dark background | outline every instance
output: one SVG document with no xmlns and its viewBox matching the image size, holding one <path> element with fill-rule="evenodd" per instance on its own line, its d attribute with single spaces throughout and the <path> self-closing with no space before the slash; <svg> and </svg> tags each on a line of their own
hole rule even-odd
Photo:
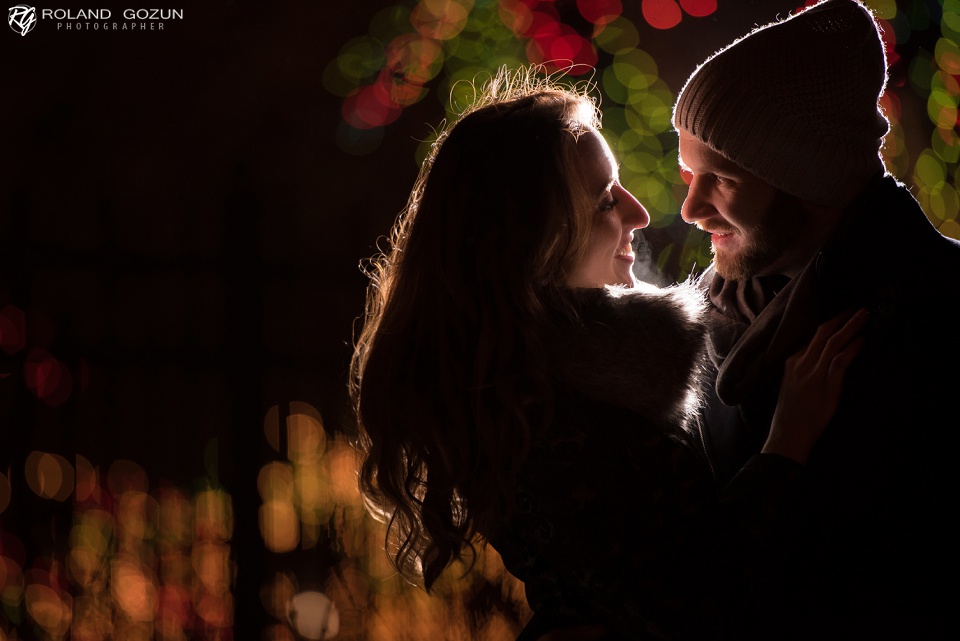
<svg viewBox="0 0 960 641">
<path fill-rule="evenodd" d="M 12 488 L 11 506 L 0 516 L 1 527 L 28 542 L 40 523 L 44 540 L 55 538 L 50 502 L 29 501 L 23 479 L 23 462 L 33 450 L 83 456 L 98 466 L 128 458 L 144 468 L 152 482 L 188 487 L 199 478 L 215 479 L 233 496 L 236 519 L 234 549 L 240 566 L 254 569 L 238 578 L 237 622 L 255 621 L 257 568 L 265 558 L 257 531 L 257 470 L 271 455 L 262 432 L 265 413 L 275 405 L 283 416 L 291 402 L 309 403 L 321 413 L 328 432 L 354 432 L 346 391 L 352 336 L 363 307 L 365 280 L 358 266 L 389 228 L 416 176 L 415 149 L 444 115 L 436 95 L 406 109 L 373 152 L 359 156 L 346 153 L 334 142 L 342 102 L 321 84 L 324 70 L 346 40 L 366 33 L 371 18 L 386 2 L 313 2 L 290 3 L 208 2 L 183 6 L 184 20 L 166 21 L 162 31 L 58 31 L 46 20 L 24 38 L 6 29 L 2 34 L 0 218 L 0 307 L 8 310 L 0 326 L 0 466 Z M 801 1 L 723 1 L 711 17 L 685 19 L 667 32 L 647 27 L 640 16 L 638 2 L 624 2 L 624 15 L 633 17 L 641 34 L 640 46 L 657 60 L 662 78 L 675 93 L 698 62 L 733 38 L 800 5 Z M 921 97 L 902 96 L 904 129 L 929 129 Z M 897 48 L 904 58 L 936 41 L 936 27 Z M 39 391 L 30 371 L 49 363 L 62 376 Z M 117 16 L 126 5 L 103 2 Z"/>
</svg>

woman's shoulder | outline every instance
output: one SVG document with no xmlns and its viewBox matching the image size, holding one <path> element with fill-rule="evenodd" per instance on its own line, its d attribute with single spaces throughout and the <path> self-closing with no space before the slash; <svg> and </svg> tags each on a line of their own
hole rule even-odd
<svg viewBox="0 0 960 641">
<path fill-rule="evenodd" d="M 665 288 L 646 286 L 631 288 L 568 289 L 569 304 L 574 309 L 578 322 L 566 325 L 550 338 L 547 347 L 555 377 L 561 385 L 576 389 L 592 399 L 626 407 L 658 423 L 682 423 L 693 413 L 700 401 L 702 373 L 705 361 L 706 331 L 705 320 L 706 306 L 703 294 L 691 283 Z"/>
<path fill-rule="evenodd" d="M 624 328 L 651 327 L 666 322 L 679 324 L 683 330 L 700 333 L 708 307 L 704 293 L 694 282 L 689 281 L 667 287 L 659 287 L 641 282 L 632 287 L 608 286 L 601 288 L 578 288 L 566 290 L 574 307 L 588 323 L 595 323 Z"/>
</svg>

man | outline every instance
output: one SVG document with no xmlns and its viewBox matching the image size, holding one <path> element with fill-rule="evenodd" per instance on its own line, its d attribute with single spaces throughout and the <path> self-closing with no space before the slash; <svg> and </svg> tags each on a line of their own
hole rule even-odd
<svg viewBox="0 0 960 641">
<path fill-rule="evenodd" d="M 680 138 L 680 164 L 693 178 L 680 215 L 711 235 L 714 261 L 701 280 L 712 304 L 711 358 L 716 383 L 704 415 L 706 450 L 722 485 L 762 446 L 774 410 L 785 360 L 808 341 L 821 321 L 866 307 L 870 314 L 863 351 L 847 372 L 838 410 L 798 477 L 795 498 L 780 514 L 754 583 L 742 592 L 740 626 L 733 638 L 795 639 L 960 638 L 957 580 L 958 434 L 960 430 L 960 286 L 960 243 L 944 238 L 932 227 L 908 190 L 885 172 L 878 150 L 889 125 L 877 105 L 886 81 L 886 61 L 878 29 L 869 11 L 853 0 L 828 0 L 749 34 L 713 55 L 690 76 L 677 101 L 673 119 Z"/>
</svg>

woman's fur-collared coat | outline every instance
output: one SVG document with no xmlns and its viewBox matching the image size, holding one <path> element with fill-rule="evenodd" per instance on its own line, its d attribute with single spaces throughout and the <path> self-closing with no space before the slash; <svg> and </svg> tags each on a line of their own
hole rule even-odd
<svg viewBox="0 0 960 641">
<path fill-rule="evenodd" d="M 719 614 L 708 594 L 706 551 L 698 540 L 717 503 L 712 476 L 701 450 L 695 416 L 699 401 L 701 368 L 705 353 L 704 300 L 692 286 L 668 288 L 574 290 L 569 301 L 581 321 L 546 338 L 555 386 L 552 420 L 528 458 L 521 475 L 513 513 L 504 520 L 502 531 L 490 540 L 510 571 L 525 583 L 528 602 L 537 615 L 520 638 L 534 638 L 553 627 L 602 622 L 610 632 L 609 638 L 708 638 L 716 628 Z"/>
</svg>

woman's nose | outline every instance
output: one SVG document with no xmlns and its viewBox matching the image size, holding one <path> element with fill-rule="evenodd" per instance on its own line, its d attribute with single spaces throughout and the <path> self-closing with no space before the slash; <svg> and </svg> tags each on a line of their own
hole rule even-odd
<svg viewBox="0 0 960 641">
<path fill-rule="evenodd" d="M 620 192 L 618 196 L 621 205 L 619 208 L 621 212 L 622 222 L 624 226 L 633 229 L 638 229 L 646 227 L 650 222 L 650 217 L 647 211 L 642 205 L 629 191 L 618 185 Z"/>
</svg>

